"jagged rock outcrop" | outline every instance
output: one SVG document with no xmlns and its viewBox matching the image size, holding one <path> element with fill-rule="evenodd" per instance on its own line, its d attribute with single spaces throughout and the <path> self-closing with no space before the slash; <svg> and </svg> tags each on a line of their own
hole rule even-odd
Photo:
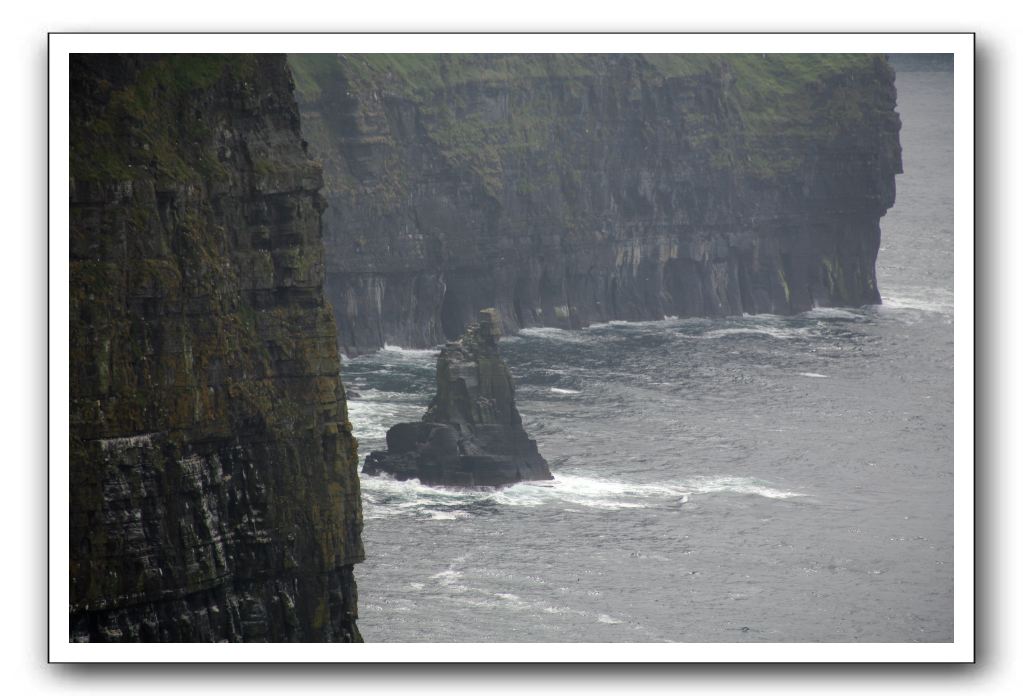
<svg viewBox="0 0 1023 696">
<path fill-rule="evenodd" d="M 508 368 L 498 353 L 497 342 L 500 332 L 500 321 L 494 309 L 480 311 L 478 323 L 471 325 L 459 340 L 446 344 L 440 352 L 437 364 L 437 392 L 421 422 L 399 423 L 387 431 L 387 451 L 370 453 L 362 471 L 370 475 L 389 474 L 400 480 L 417 479 L 427 485 L 474 486 L 498 486 L 533 480 L 548 480 L 553 478 L 534 441 L 527 436 L 514 402 L 514 389 Z"/>
<path fill-rule="evenodd" d="M 335 310 L 342 348 L 349 354 L 371 351 L 387 343 L 423 347 L 459 336 L 481 307 L 497 307 L 506 331 L 537 325 L 571 328 L 613 319 L 642 320 L 678 315 L 799 312 L 817 305 L 860 305 L 880 301 L 873 268 L 879 244 L 879 219 L 894 202 L 894 176 L 901 168 L 893 72 L 881 55 L 472 55 L 291 55 L 306 139 L 325 167 L 327 292 Z"/>
<path fill-rule="evenodd" d="M 70 309 L 70 640 L 78 641 L 359 641 L 353 566 L 364 558 L 357 456 L 340 379 L 334 320 L 323 295 L 321 170 L 305 153 L 291 78 L 283 56 L 91 55 L 71 56 Z"/>
</svg>

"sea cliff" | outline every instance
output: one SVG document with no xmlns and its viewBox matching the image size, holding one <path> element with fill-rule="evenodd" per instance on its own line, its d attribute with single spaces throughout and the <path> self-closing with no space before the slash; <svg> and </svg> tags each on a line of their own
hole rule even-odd
<svg viewBox="0 0 1023 696">
<path fill-rule="evenodd" d="M 334 308 L 342 349 L 351 355 L 373 350 L 387 343 L 422 347 L 457 338 L 482 307 L 498 308 L 506 331 L 538 325 L 572 328 L 610 319 L 644 320 L 673 315 L 712 316 L 745 313 L 795 313 L 820 305 L 861 305 L 881 301 L 873 268 L 879 244 L 879 219 L 895 201 L 894 175 L 902 169 L 892 71 L 882 55 L 740 55 L 337 55 L 291 54 L 305 136 L 314 155 L 324 164 L 326 292 Z"/>
<path fill-rule="evenodd" d="M 283 56 L 89 55 L 71 57 L 70 304 L 70 640 L 78 641 L 359 641 L 353 565 L 363 559 L 357 457 L 339 372 L 335 322 L 323 294 L 321 171 L 304 150 L 291 76 Z"/>
</svg>

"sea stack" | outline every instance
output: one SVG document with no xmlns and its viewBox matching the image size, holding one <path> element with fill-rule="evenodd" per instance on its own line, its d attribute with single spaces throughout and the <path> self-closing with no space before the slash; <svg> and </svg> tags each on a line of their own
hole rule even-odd
<svg viewBox="0 0 1023 696">
<path fill-rule="evenodd" d="M 462 337 L 445 345 L 439 355 L 437 365 L 437 392 L 421 422 L 397 423 L 386 434 L 387 451 L 372 452 L 366 459 L 363 473 L 372 475 L 389 474 L 399 480 L 418 479 L 426 485 L 467 486 L 504 486 L 524 481 L 553 479 L 547 464 L 523 428 L 514 400 L 514 389 L 509 371 L 499 354 L 497 345 L 501 325 L 496 309 L 484 309 L 479 312 L 477 323 L 470 325 Z"/>
</svg>

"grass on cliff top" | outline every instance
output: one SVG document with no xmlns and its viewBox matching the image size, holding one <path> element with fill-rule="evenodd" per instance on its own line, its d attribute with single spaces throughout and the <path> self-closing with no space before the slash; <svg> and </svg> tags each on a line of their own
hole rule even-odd
<svg viewBox="0 0 1023 696">
<path fill-rule="evenodd" d="M 350 80 L 366 80 L 412 95 L 474 82 L 481 83 L 543 78 L 576 78 L 606 74 L 609 56 L 605 54 L 525 54 L 366 53 L 362 54 L 290 54 L 289 59 L 299 91 L 314 99 L 327 83 L 342 75 Z M 662 77 L 689 77 L 730 71 L 745 87 L 782 92 L 826 78 L 837 73 L 868 68 L 874 56 L 869 54 L 622 54 L 621 59 L 641 58 Z"/>
<path fill-rule="evenodd" d="M 817 118 L 818 99 L 826 85 L 840 77 L 871 73 L 879 56 L 872 54 L 627 54 L 615 57 L 604 54 L 373 54 L 297 54 L 289 57 L 300 98 L 307 102 L 316 101 L 325 90 L 344 84 L 357 92 L 364 88 L 391 93 L 422 104 L 443 102 L 457 111 L 457 88 L 465 85 L 549 79 L 572 80 L 607 76 L 617 61 L 632 61 L 637 72 L 661 79 L 707 79 L 724 85 L 723 94 L 752 131 L 774 131 L 779 128 L 798 131 Z M 827 108 L 842 111 L 830 115 L 831 122 L 856 115 L 855 104 L 829 104 Z M 451 131 L 465 137 L 466 127 L 457 127 Z M 477 143 L 483 138 L 469 138 Z"/>
<path fill-rule="evenodd" d="M 121 180 L 134 178 L 133 166 L 155 165 L 158 174 L 174 180 L 194 179 L 196 169 L 184 157 L 186 150 L 205 137 L 209 125 L 184 109 L 188 98 L 212 87 L 229 72 L 240 78 L 256 78 L 252 57 L 232 54 L 169 54 L 158 57 L 144 66 L 132 82 L 118 89 L 100 77 L 87 87 L 100 97 L 102 105 L 86 118 L 71 120 L 70 174 L 78 179 Z M 206 157 L 203 166 L 215 169 L 220 164 Z"/>
<path fill-rule="evenodd" d="M 344 79 L 337 54 L 288 54 L 288 62 L 294 79 L 296 92 L 300 100 L 309 103 L 317 101 L 320 97 L 324 88 L 337 85 Z"/>
<path fill-rule="evenodd" d="M 319 98 L 324 90 L 340 80 L 386 87 L 401 95 L 412 98 L 425 96 L 436 91 L 471 83 L 485 83 L 540 78 L 581 77 L 600 73 L 600 56 L 580 54 L 451 54 L 413 53 L 403 54 L 365 53 L 361 54 L 290 54 L 288 58 L 300 97 L 311 102 Z"/>
<path fill-rule="evenodd" d="M 760 83 L 765 88 L 784 89 L 803 83 L 815 81 L 837 73 L 868 68 L 874 59 L 874 54 L 812 54 L 808 53 L 704 54 L 643 54 L 644 59 L 665 77 L 684 77 L 728 69 L 740 80 Z"/>
<path fill-rule="evenodd" d="M 567 81 L 568 88 L 583 88 L 593 78 L 606 78 L 620 66 L 626 66 L 624 75 L 645 76 L 648 85 L 663 80 L 705 80 L 720 87 L 722 113 L 702 113 L 700 109 L 689 109 L 686 120 L 687 136 L 695 145 L 713 141 L 708 147 L 715 167 L 744 169 L 758 178 L 769 179 L 802 166 L 798 153 L 806 148 L 791 144 L 828 140 L 864 121 L 864 115 L 875 105 L 862 102 L 864 94 L 837 86 L 846 77 L 873 73 L 878 56 L 871 54 L 629 54 L 617 56 L 602 54 L 305 54 L 289 56 L 300 98 L 309 103 L 317 100 L 325 90 L 343 87 L 357 95 L 369 90 L 415 101 L 426 118 L 430 135 L 453 161 L 474 169 L 489 188 L 497 187 L 505 154 L 516 148 L 541 149 L 556 157 L 558 149 L 550 115 L 529 99 L 519 102 L 513 119 L 488 119 L 474 113 L 460 87 L 548 79 Z"/>
</svg>

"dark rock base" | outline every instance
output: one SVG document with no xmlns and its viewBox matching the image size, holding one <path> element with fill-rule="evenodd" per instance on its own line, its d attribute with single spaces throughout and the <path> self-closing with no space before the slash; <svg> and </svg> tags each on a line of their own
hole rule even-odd
<svg viewBox="0 0 1023 696">
<path fill-rule="evenodd" d="M 390 429 L 387 435 L 388 451 L 373 452 L 367 457 L 363 473 L 370 475 L 388 474 L 399 480 L 418 479 L 423 485 L 472 487 L 479 486 L 503 486 L 525 481 L 553 479 L 547 464 L 537 449 L 536 443 L 521 431 L 511 431 L 500 426 L 479 426 L 475 438 L 461 437 L 455 427 L 439 423 L 417 422 L 399 424 Z"/>
</svg>

